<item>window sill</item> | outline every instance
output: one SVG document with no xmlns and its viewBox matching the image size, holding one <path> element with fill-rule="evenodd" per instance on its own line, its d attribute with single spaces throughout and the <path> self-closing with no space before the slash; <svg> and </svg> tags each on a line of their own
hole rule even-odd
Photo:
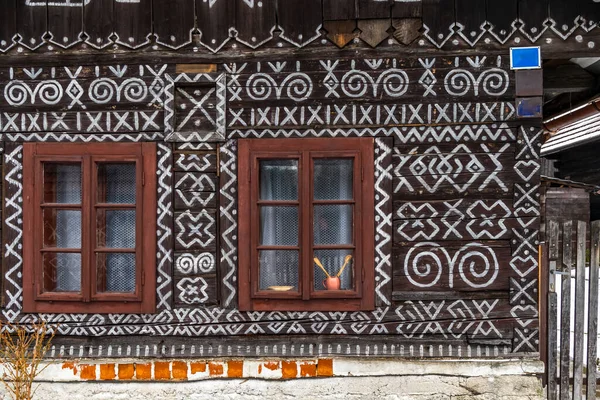
<svg viewBox="0 0 600 400">
<path fill-rule="evenodd" d="M 88 303 L 67 301 L 35 301 L 32 303 L 24 303 L 23 312 L 28 313 L 77 313 L 110 314 L 151 314 L 157 312 L 153 300 L 151 305 L 140 302 L 107 301 L 99 302 L 92 302 Z"/>
<path fill-rule="evenodd" d="M 299 312 L 306 311 L 369 311 L 374 310 L 374 301 L 368 302 L 363 299 L 324 299 L 303 301 L 303 300 L 262 299 L 254 299 L 248 304 L 240 304 L 239 311 L 295 311 Z"/>
</svg>

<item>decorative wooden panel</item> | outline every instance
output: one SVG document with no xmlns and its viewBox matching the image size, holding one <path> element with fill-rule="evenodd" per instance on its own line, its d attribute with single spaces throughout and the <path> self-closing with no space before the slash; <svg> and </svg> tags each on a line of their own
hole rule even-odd
<svg viewBox="0 0 600 400">
<path fill-rule="evenodd" d="M 425 30 L 425 34 L 429 39 L 433 43 L 438 47 L 442 47 L 451 36 L 450 26 L 455 22 L 454 7 L 454 0 L 423 0 L 422 11 L 423 25 Z"/>
<path fill-rule="evenodd" d="M 138 48 L 150 42 L 150 37 L 152 34 L 152 0 L 139 0 L 139 3 L 127 2 L 114 2 L 114 23 L 113 27 L 114 31 L 117 36 L 117 42 L 120 44 L 130 48 Z M 162 18 L 162 15 L 157 18 Z"/>
<path fill-rule="evenodd" d="M 215 52 L 222 48 L 230 39 L 230 30 L 235 27 L 236 4 L 235 0 L 222 0 L 214 1 L 196 0 L 195 4 L 197 24 L 201 34 L 200 42 L 211 51 Z"/>
<path fill-rule="evenodd" d="M 518 17 L 518 0 L 507 0 L 503 1 L 487 1 L 487 19 L 491 25 L 490 32 L 500 43 L 505 43 L 513 34 L 516 30 L 515 24 Z"/>
<path fill-rule="evenodd" d="M 321 0 L 277 0 L 278 23 L 282 31 L 280 36 L 284 39 L 300 47 L 305 45 L 319 37 L 323 17 L 322 13 Z"/>
<path fill-rule="evenodd" d="M 104 48 L 112 43 L 111 36 L 113 33 L 114 18 L 113 13 L 113 0 L 95 0 L 84 4 L 83 12 L 84 18 L 83 22 L 86 36 L 87 35 L 86 43 L 95 48 L 99 49 Z"/>
<path fill-rule="evenodd" d="M 548 27 L 544 23 L 547 18 L 548 12 L 548 0 L 519 0 L 518 6 L 519 14 L 519 20 L 524 24 L 518 30 L 534 43 L 539 38 Z"/>
<path fill-rule="evenodd" d="M 357 0 L 357 15 L 358 19 L 389 19 L 391 15 L 391 7 L 389 1 L 367 0 Z"/>
<path fill-rule="evenodd" d="M 51 41 L 56 45 L 65 48 L 72 46 L 80 41 L 80 37 L 83 32 L 83 2 L 75 2 L 66 6 L 49 1 L 47 9 L 48 17 L 48 32 L 52 37 Z"/>
<path fill-rule="evenodd" d="M 0 52 L 6 51 L 12 47 L 15 43 L 15 36 L 17 32 L 17 0 L 10 0 L 4 2 L 2 10 L 2 15 L 0 15 Z"/>
<path fill-rule="evenodd" d="M 357 15 L 354 1 L 340 0 L 322 0 L 323 6 L 323 14 L 324 20 L 348 20 L 355 19 Z"/>
<path fill-rule="evenodd" d="M 414 1 L 398 0 L 394 0 L 392 6 L 392 18 L 420 18 L 422 15 L 422 1 Z"/>
<path fill-rule="evenodd" d="M 486 1 L 474 0 L 455 0 L 456 22 L 460 36 L 469 44 L 474 45 L 482 36 L 485 32 L 483 26 L 486 19 Z"/>
<path fill-rule="evenodd" d="M 154 18 L 153 29 L 156 36 L 157 43 L 172 49 L 177 49 L 191 43 L 191 35 L 194 28 L 194 0 L 172 0 L 168 1 L 156 1 L 152 2 L 153 14 L 161 17 L 159 18 Z"/>
<path fill-rule="evenodd" d="M 276 26 L 276 0 L 236 0 L 236 29 L 238 33 L 237 38 L 238 41 L 252 48 L 256 48 L 272 39 L 274 30 Z"/>
<path fill-rule="evenodd" d="M 44 44 L 44 36 L 47 32 L 47 8 L 45 0 L 30 1 L 26 0 L 17 0 L 17 19 L 16 32 L 20 35 L 21 39 L 19 43 L 29 49 L 36 49 Z"/>
</svg>

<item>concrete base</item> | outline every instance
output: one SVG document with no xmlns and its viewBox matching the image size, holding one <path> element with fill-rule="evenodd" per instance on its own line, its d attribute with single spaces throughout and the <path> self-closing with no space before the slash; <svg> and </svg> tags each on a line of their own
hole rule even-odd
<svg viewBox="0 0 600 400">
<path fill-rule="evenodd" d="M 254 379 L 244 380 L 209 380 L 190 382 L 164 383 L 160 382 L 136 383 L 124 382 L 40 383 L 35 396 L 36 400 L 54 400 L 58 399 L 81 400 L 134 400 L 159 399 L 169 400 L 208 399 L 213 400 L 228 399 L 262 400 L 267 399 L 332 399 L 347 400 L 351 399 L 404 400 L 489 400 L 493 399 L 510 400 L 524 399 L 539 400 L 544 398 L 540 380 L 530 376 L 485 377 L 469 378 L 445 376 L 391 376 L 389 377 L 359 377 L 300 379 L 283 381 L 271 381 Z"/>
<path fill-rule="evenodd" d="M 498 399 L 505 400 L 521 399 L 542 400 L 544 396 L 540 378 L 544 366 L 538 361 L 529 359 L 467 360 L 353 359 L 285 360 L 260 360 L 256 359 L 234 360 L 189 361 L 177 360 L 84 360 L 52 363 L 38 376 L 35 400 L 78 400 L 207 399 L 211 400 L 256 399 L 347 399 L 484 400 Z"/>
</svg>

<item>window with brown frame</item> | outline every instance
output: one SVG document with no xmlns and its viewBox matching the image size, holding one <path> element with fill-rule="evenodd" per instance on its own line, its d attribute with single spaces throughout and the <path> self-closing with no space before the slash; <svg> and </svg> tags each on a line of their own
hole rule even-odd
<svg viewBox="0 0 600 400">
<path fill-rule="evenodd" d="M 24 294 L 24 312 L 64 313 L 151 313 L 155 311 L 156 220 L 156 145 L 152 143 L 95 143 L 91 144 L 27 143 L 24 147 L 23 175 L 24 187 L 24 231 L 23 235 L 24 268 L 23 272 Z"/>
<path fill-rule="evenodd" d="M 324 139 L 248 139 L 239 141 L 239 270 L 239 310 L 263 310 L 298 311 L 309 310 L 332 311 L 370 310 L 374 308 L 374 167 L 372 138 L 336 138 Z"/>
</svg>

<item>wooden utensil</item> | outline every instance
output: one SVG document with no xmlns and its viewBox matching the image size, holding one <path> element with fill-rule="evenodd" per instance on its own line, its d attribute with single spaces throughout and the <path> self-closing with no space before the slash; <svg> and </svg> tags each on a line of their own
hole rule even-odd
<svg viewBox="0 0 600 400">
<path fill-rule="evenodd" d="M 321 268 L 328 278 L 331 278 L 331 276 L 323 266 L 320 261 L 316 256 L 314 259 L 315 264 L 316 264 Z"/>
<path fill-rule="evenodd" d="M 350 255 L 348 255 L 345 257 L 345 261 L 343 265 L 339 271 L 336 276 L 339 277 L 344 270 L 347 265 L 352 258 L 352 256 Z"/>
</svg>

